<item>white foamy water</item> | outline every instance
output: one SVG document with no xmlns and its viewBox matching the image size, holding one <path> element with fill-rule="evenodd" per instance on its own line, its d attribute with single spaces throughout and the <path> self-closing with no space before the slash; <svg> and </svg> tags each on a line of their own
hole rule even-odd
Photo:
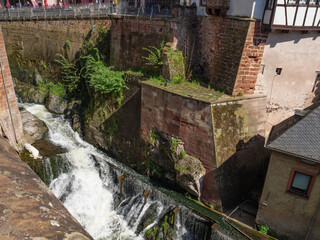
<svg viewBox="0 0 320 240">
<path fill-rule="evenodd" d="M 22 104 L 30 112 L 46 123 L 49 129 L 49 139 L 56 144 L 61 146 L 67 150 L 66 159 L 71 165 L 70 169 L 65 173 L 60 174 L 58 178 L 54 179 L 50 184 L 50 188 L 56 196 L 62 200 L 65 206 L 69 211 L 85 228 L 94 239 L 99 240 L 134 240 L 144 239 L 136 235 L 133 230 L 129 228 L 127 223 L 122 216 L 117 214 L 114 210 L 114 205 L 112 193 L 101 179 L 98 171 L 95 167 L 95 162 L 91 155 L 101 156 L 101 154 L 92 146 L 81 139 L 78 134 L 73 131 L 69 123 L 61 116 L 55 116 L 47 111 L 45 107 L 41 105 Z"/>
</svg>

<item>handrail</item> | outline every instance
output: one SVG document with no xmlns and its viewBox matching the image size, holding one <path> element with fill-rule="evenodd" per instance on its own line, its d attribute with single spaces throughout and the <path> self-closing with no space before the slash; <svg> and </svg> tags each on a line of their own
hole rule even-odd
<svg viewBox="0 0 320 240">
<path fill-rule="evenodd" d="M 135 7 L 128 1 L 119 2 L 117 5 L 107 4 L 83 5 L 71 5 L 65 8 L 28 8 L 6 9 L 0 9 L 0 21 L 35 20 L 51 20 L 55 18 L 59 19 L 94 18 L 98 18 L 109 17 L 114 14 L 128 16 L 146 17 L 153 18 L 168 18 L 172 17 L 172 8 L 170 4 L 164 5 L 150 3 L 145 5 Z"/>
</svg>

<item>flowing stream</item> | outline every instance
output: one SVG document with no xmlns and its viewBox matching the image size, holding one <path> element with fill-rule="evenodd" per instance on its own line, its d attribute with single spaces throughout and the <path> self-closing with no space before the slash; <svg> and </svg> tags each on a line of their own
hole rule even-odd
<svg viewBox="0 0 320 240">
<path fill-rule="evenodd" d="M 84 227 L 94 239 L 99 240 L 119 239 L 123 240 L 144 239 L 145 233 L 159 222 L 166 214 L 179 205 L 176 201 L 154 187 L 142 176 L 122 164 L 117 162 L 81 139 L 77 133 L 73 131 L 69 123 L 64 117 L 49 113 L 44 106 L 32 104 L 22 104 L 23 107 L 46 123 L 49 129 L 48 137 L 51 142 L 66 149 L 66 153 L 44 158 L 43 162 L 45 174 L 44 180 L 53 192 L 64 204 L 69 211 Z M 204 219 L 192 213 L 188 208 L 180 206 L 175 222 L 175 230 L 171 239 L 231 239 L 223 233 L 211 229 L 211 224 Z M 121 191 L 118 177 L 125 175 Z M 150 189 L 150 194 L 146 202 L 143 193 Z"/>
</svg>

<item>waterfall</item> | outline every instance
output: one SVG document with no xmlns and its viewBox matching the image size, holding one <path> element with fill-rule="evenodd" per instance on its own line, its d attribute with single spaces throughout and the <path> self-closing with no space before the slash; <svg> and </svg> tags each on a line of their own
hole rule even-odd
<svg viewBox="0 0 320 240">
<path fill-rule="evenodd" d="M 80 223 L 94 239 L 99 240 L 119 239 L 123 240 L 144 239 L 144 235 L 163 220 L 169 218 L 166 214 L 179 205 L 176 201 L 165 194 L 165 190 L 160 191 L 159 187 L 152 186 L 145 177 L 138 174 L 131 169 L 109 157 L 81 139 L 79 135 L 73 131 L 67 120 L 62 116 L 51 114 L 42 105 L 28 104 L 21 104 L 24 108 L 46 123 L 49 129 L 48 139 L 54 143 L 66 149 L 66 153 L 56 155 L 58 156 L 43 159 L 45 180 L 51 190 L 63 203 L 68 210 Z M 171 239 L 195 239 L 199 240 L 206 239 L 232 239 L 222 234 L 213 231 L 209 222 L 185 207 L 181 205 L 175 220 L 175 230 Z M 122 187 L 122 194 L 120 190 L 119 176 L 123 176 Z M 149 190 L 149 196 L 145 199 L 144 193 Z"/>
</svg>

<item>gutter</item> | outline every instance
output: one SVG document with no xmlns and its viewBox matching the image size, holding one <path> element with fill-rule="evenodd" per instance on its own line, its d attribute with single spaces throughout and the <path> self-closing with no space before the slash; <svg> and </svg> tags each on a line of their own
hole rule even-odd
<svg viewBox="0 0 320 240">
<path fill-rule="evenodd" d="M 267 146 L 265 146 L 265 148 L 275 151 L 286 154 L 296 157 L 305 159 L 313 162 L 320 163 L 320 159 L 318 160 L 319 159 L 314 159 L 304 156 L 298 154 L 290 153 L 292 152 L 287 152 L 283 150 L 281 150 Z"/>
</svg>

